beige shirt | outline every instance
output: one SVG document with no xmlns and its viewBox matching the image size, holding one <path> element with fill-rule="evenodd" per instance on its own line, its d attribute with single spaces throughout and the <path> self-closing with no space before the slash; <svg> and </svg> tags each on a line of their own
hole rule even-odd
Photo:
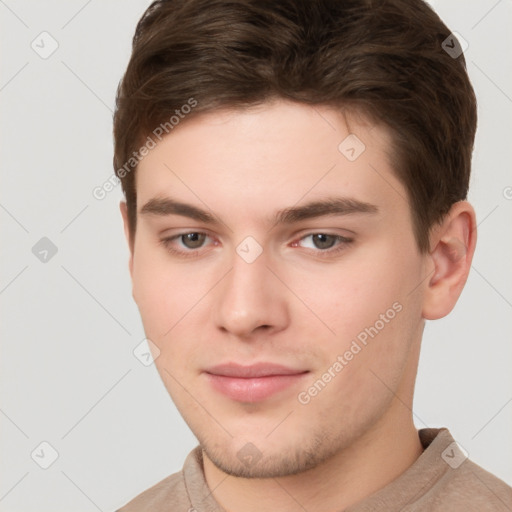
<svg viewBox="0 0 512 512">
<path fill-rule="evenodd" d="M 425 451 L 404 473 L 389 484 L 358 503 L 344 510 L 346 512 L 406 512 L 447 511 L 451 512 L 512 511 L 512 488 L 465 457 L 446 428 L 437 429 L 430 428 L 417 431 Z M 139 495 L 117 512 L 224 512 L 223 508 L 216 502 L 205 480 L 202 462 L 202 451 L 198 445 L 188 456 L 181 472 L 171 475 Z"/>
</svg>

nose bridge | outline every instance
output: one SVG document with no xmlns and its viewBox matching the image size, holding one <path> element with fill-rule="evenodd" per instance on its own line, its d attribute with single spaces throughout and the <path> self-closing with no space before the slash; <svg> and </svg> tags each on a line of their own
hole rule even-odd
<svg viewBox="0 0 512 512">
<path fill-rule="evenodd" d="M 268 255 L 258 243 L 259 248 L 255 246 L 253 241 L 249 240 L 239 244 L 233 257 L 231 270 L 223 279 L 216 298 L 214 320 L 219 328 L 240 336 L 247 336 L 257 328 L 263 326 L 277 330 L 282 329 L 287 320 L 287 310 L 283 290 L 279 290 L 278 284 L 267 267 L 269 263 Z"/>
</svg>

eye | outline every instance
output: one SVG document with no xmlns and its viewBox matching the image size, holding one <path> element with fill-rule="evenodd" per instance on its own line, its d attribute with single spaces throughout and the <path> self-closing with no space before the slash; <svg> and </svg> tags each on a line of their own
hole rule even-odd
<svg viewBox="0 0 512 512">
<path fill-rule="evenodd" d="M 318 233 L 310 235 L 304 238 L 311 238 L 312 243 L 316 249 L 329 249 L 333 247 L 337 240 L 336 236 L 323 233 Z"/>
<path fill-rule="evenodd" d="M 184 246 L 190 249 L 196 249 L 201 247 L 207 237 L 207 235 L 203 233 L 197 233 L 195 232 L 179 235 L 179 240 L 182 242 Z"/>
<path fill-rule="evenodd" d="M 298 241 L 293 244 L 293 246 L 300 246 L 309 249 L 315 250 L 315 252 L 326 253 L 330 254 L 342 250 L 354 240 L 339 235 L 319 232 L 309 234 L 303 237 Z"/>
<path fill-rule="evenodd" d="M 206 233 L 200 232 L 188 232 L 186 233 L 181 233 L 161 240 L 161 242 L 168 251 L 174 254 L 185 256 L 195 255 L 205 244 L 206 240 L 211 238 Z"/>
</svg>

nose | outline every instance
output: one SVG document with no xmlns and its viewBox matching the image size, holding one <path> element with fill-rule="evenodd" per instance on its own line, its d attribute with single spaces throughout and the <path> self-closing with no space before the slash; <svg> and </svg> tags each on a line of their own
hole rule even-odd
<svg viewBox="0 0 512 512">
<path fill-rule="evenodd" d="M 237 254 L 233 256 L 233 266 L 217 288 L 213 309 L 214 321 L 218 328 L 239 338 L 249 339 L 258 332 L 275 333 L 285 329 L 289 322 L 289 311 L 286 294 L 287 290 L 268 267 L 269 261 L 264 252 L 254 261 L 249 263 Z"/>
</svg>

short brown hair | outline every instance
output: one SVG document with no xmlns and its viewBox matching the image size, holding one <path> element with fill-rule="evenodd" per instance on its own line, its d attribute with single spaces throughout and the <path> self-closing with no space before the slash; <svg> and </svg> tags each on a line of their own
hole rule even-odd
<svg viewBox="0 0 512 512">
<path fill-rule="evenodd" d="M 133 40 L 132 54 L 125 74 L 118 87 L 114 120 L 114 168 L 121 181 L 127 204 L 131 238 L 135 236 L 137 200 L 134 176 L 138 160 L 132 157 L 157 126 L 172 126 L 168 119 L 185 105 L 195 104 L 188 116 L 224 108 L 241 108 L 280 98 L 312 105 L 325 105 L 356 110 L 389 128 L 393 140 L 392 163 L 394 171 L 407 190 L 418 248 L 423 252 L 429 251 L 429 228 L 441 220 L 455 202 L 467 198 L 477 116 L 475 98 L 459 43 L 433 10 L 421 0 L 161 0 L 152 3 L 138 23 Z M 454 51 L 445 51 L 447 40 Z"/>
</svg>

